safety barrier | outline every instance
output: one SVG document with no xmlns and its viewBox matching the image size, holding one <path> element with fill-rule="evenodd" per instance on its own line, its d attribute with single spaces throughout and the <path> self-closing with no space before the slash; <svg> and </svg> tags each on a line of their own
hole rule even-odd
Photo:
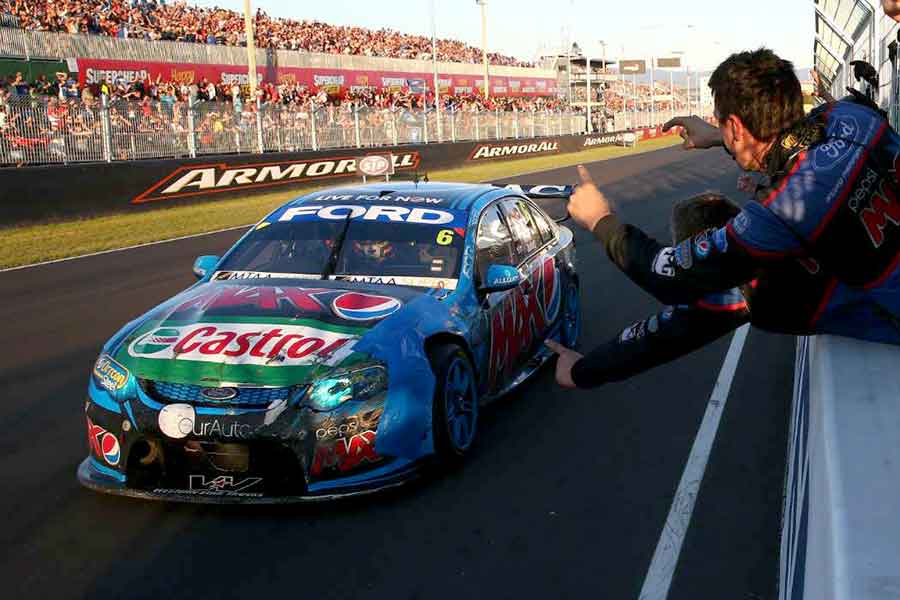
<svg viewBox="0 0 900 600">
<path fill-rule="evenodd" d="M 87 144 L 78 151 L 140 156 L 150 141 L 158 148 L 168 140 L 173 154 L 183 153 L 185 145 L 196 144 L 196 157 L 80 163 L 0 169 L 0 178 L 7 193 L 0 195 L 0 226 L 53 218 L 83 217 L 117 211 L 169 206 L 176 203 L 239 197 L 312 185 L 330 179 L 360 179 L 356 169 L 356 161 L 367 154 L 391 152 L 398 178 L 420 177 L 431 171 L 534 156 L 550 156 L 604 146 L 633 145 L 636 140 L 659 136 L 659 129 L 584 135 L 552 135 L 534 138 L 510 138 L 438 143 L 426 143 L 332 149 L 322 145 L 318 151 L 289 149 L 290 144 L 304 145 L 307 140 L 296 130 L 297 137 L 288 140 L 289 130 L 272 127 L 264 129 L 262 144 L 286 149 L 265 154 L 204 154 L 220 148 L 255 140 L 238 130 L 213 132 L 208 136 L 183 137 L 160 134 L 158 139 L 114 135 L 108 149 Z M 550 128 L 559 127 L 561 122 L 547 119 Z M 73 149 L 60 146 L 53 151 L 68 152 Z M 496 124 L 496 116 L 491 115 L 489 120 Z"/>
<path fill-rule="evenodd" d="M 0 106 L 0 165 L 25 165 L 105 161 L 109 162 L 149 158 L 194 157 L 209 154 L 280 152 L 476 140 L 518 139 L 584 133 L 585 119 L 578 113 L 543 111 L 464 111 L 442 112 L 402 109 L 373 109 L 363 105 L 322 106 L 315 103 L 291 105 L 275 104 L 256 105 L 218 102 L 194 102 L 107 101 L 106 97 L 91 100 L 21 97 L 16 96 Z"/>
<path fill-rule="evenodd" d="M 798 339 L 793 404 L 785 486 L 779 581 L 779 600 L 886 600 L 900 597 L 900 418 L 900 347 L 872 343 L 834 336 L 818 336 Z"/>
</svg>

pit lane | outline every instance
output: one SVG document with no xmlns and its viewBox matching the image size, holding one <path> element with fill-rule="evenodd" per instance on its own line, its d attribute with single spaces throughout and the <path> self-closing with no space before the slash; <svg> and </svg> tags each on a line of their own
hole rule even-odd
<svg viewBox="0 0 900 600">
<path fill-rule="evenodd" d="M 0 536 L 5 557 L 0 566 L 6 597 L 86 597 L 103 593 L 130 598 L 234 597 L 247 595 L 340 598 L 576 597 L 637 598 L 700 421 L 731 337 L 630 381 L 590 391 L 566 392 L 556 387 L 549 367 L 506 399 L 482 411 L 479 442 L 465 468 L 382 495 L 326 505 L 247 507 L 169 505 L 96 495 L 78 486 L 73 473 L 86 452 L 82 404 L 88 375 L 101 344 L 121 325 L 193 282 L 191 263 L 197 255 L 222 253 L 240 234 L 240 230 L 0 274 L 0 315 L 9 342 L 0 356 L 2 511 L 8 518 Z M 668 598 L 774 598 L 779 520 L 794 340 L 753 330 L 746 341 Z M 722 151 L 688 152 L 672 148 L 587 165 L 597 183 L 615 202 L 622 216 L 665 240 L 671 202 L 711 188 L 736 196 L 737 167 Z M 584 310 L 583 349 L 657 309 L 657 303 L 618 273 L 587 234 L 577 231 Z M 520 183 L 572 183 L 577 178 L 574 167 L 515 177 Z"/>
</svg>

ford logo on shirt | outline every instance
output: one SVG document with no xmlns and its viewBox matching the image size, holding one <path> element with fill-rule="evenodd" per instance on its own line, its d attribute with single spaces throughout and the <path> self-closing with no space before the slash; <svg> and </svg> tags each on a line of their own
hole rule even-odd
<svg viewBox="0 0 900 600">
<path fill-rule="evenodd" d="M 230 400 L 234 398 L 238 395 L 237 389 L 228 387 L 221 387 L 219 388 L 206 388 L 201 391 L 201 395 L 207 399 L 221 402 Z"/>
</svg>

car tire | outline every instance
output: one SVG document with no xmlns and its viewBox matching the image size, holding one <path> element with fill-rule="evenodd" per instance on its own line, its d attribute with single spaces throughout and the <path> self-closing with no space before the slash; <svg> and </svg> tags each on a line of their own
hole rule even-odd
<svg viewBox="0 0 900 600">
<path fill-rule="evenodd" d="M 582 321 L 580 303 L 580 286 L 576 280 L 572 280 L 566 288 L 565 305 L 565 309 L 561 331 L 562 344 L 569 348 L 576 348 L 580 338 L 581 322 Z"/>
<path fill-rule="evenodd" d="M 432 369 L 436 379 L 432 411 L 432 425 L 435 454 L 439 464 L 450 465 L 461 462 L 473 444 L 477 435 L 478 413 L 478 398 L 477 383 L 473 366 L 467 355 L 460 346 L 453 344 L 446 344 L 437 347 L 430 354 Z"/>
</svg>

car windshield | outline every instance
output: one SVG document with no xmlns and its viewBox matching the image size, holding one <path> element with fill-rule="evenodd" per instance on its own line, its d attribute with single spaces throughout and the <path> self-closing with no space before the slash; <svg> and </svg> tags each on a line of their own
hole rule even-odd
<svg viewBox="0 0 900 600">
<path fill-rule="evenodd" d="M 356 218 L 350 221 L 332 273 L 331 278 L 430 287 L 455 287 L 464 245 L 465 228 L 446 225 L 414 224 L 403 222 L 368 221 Z M 334 220 L 280 221 L 260 223 L 253 232 L 242 241 L 219 267 L 214 279 L 232 279 L 280 275 L 316 278 L 321 276 L 345 224 L 345 219 Z"/>
</svg>

